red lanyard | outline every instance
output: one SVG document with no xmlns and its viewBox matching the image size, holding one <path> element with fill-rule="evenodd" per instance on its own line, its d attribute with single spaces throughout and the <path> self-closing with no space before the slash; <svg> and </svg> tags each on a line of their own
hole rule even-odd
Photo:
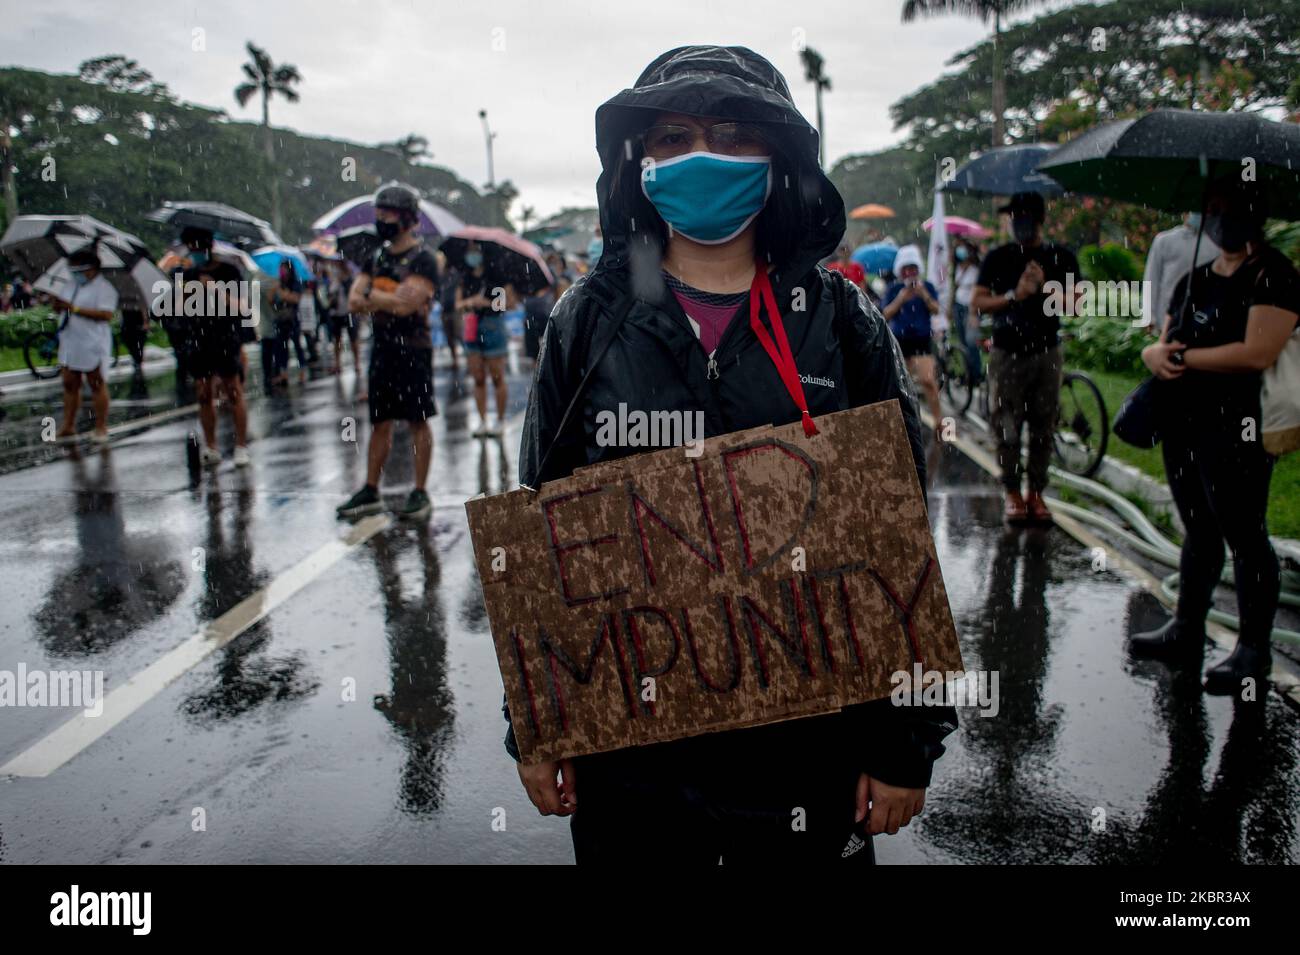
<svg viewBox="0 0 1300 955">
<path fill-rule="evenodd" d="M 758 262 L 750 293 L 750 320 L 751 328 L 773 362 L 788 392 L 802 414 L 802 424 L 805 435 L 810 437 L 817 434 L 818 430 L 808 409 L 801 382 L 788 341 L 766 268 L 762 262 Z M 776 337 L 775 343 L 760 319 L 760 305 L 765 305 Z"/>
</svg>

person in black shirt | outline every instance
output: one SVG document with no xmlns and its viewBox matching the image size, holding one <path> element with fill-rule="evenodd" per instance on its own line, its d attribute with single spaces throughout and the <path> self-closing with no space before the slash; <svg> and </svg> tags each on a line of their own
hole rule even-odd
<svg viewBox="0 0 1300 955">
<path fill-rule="evenodd" d="M 1062 359 L 1059 341 L 1059 319 L 1044 286 L 1057 281 L 1064 287 L 1069 273 L 1079 274 L 1077 259 L 1068 248 L 1041 239 L 1046 206 L 1041 194 L 1021 192 L 999 211 L 1010 214 L 1014 241 L 992 250 L 982 264 L 971 299 L 971 308 L 993 316 L 992 346 L 989 363 L 993 425 L 997 437 L 999 465 L 1006 493 L 1005 515 L 1009 521 L 1052 521 L 1042 493 L 1046 486 L 1062 375 Z M 1021 431 L 1028 426 L 1027 497 L 1021 494 Z M 1074 302 L 1066 302 L 1063 308 L 1072 313 Z"/>
<path fill-rule="evenodd" d="M 303 292 L 303 285 L 297 276 L 291 263 L 284 259 L 279 266 L 278 282 L 273 295 L 275 345 L 273 351 L 275 367 L 272 383 L 284 385 L 288 383 L 289 348 L 292 343 L 299 365 L 299 384 L 305 384 L 307 363 L 301 340 L 301 326 L 299 316 L 299 305 Z"/>
<path fill-rule="evenodd" d="M 192 282 L 203 286 L 202 315 L 187 315 L 188 328 L 187 367 L 196 384 L 200 419 L 205 441 L 201 456 L 204 465 L 217 465 L 221 460 L 216 444 L 216 389 L 219 382 L 231 407 L 236 436 L 234 462 L 238 468 L 250 464 L 247 446 L 247 412 L 244 398 L 241 327 L 248 305 L 241 273 L 234 265 L 212 258 L 213 232 L 193 227 L 184 230 L 182 236 L 191 264 L 181 274 L 188 301 Z"/>
<path fill-rule="evenodd" d="M 428 322 L 438 276 L 436 259 L 418 236 L 419 216 L 417 195 L 411 188 L 391 183 L 377 191 L 374 202 L 377 234 L 385 243 L 351 286 L 348 303 L 350 311 L 372 315 L 372 343 L 368 376 L 370 419 L 373 429 L 369 443 L 367 484 L 338 509 L 339 517 L 352 518 L 382 509 L 378 490 L 382 471 L 391 450 L 393 423 L 399 419 L 409 423 L 415 454 L 415 485 L 400 513 L 412 521 L 427 518 L 432 509 L 426 488 L 434 441 L 428 419 L 437 414 L 433 394 L 432 342 Z"/>
<path fill-rule="evenodd" d="M 1274 364 L 1300 320 L 1300 273 L 1262 237 L 1266 214 L 1263 197 L 1252 184 L 1230 179 L 1213 182 L 1207 194 L 1204 231 L 1222 250 L 1212 262 L 1194 269 L 1176 284 L 1161 339 L 1143 350 L 1143 359 L 1157 379 L 1155 406 L 1161 434 L 1166 475 L 1186 531 L 1181 553 L 1179 598 L 1174 617 L 1162 628 L 1131 637 L 1135 652 L 1198 661 L 1205 643 L 1205 623 L 1223 567 L 1225 542 L 1232 549 L 1240 619 L 1238 645 L 1226 659 L 1206 671 L 1205 688 L 1209 693 L 1239 694 L 1246 679 L 1264 680 L 1271 670 L 1271 632 L 1279 596 L 1279 566 L 1269 539 L 1266 520 L 1269 486 L 1274 459 L 1261 446 L 1261 373 Z"/>
</svg>

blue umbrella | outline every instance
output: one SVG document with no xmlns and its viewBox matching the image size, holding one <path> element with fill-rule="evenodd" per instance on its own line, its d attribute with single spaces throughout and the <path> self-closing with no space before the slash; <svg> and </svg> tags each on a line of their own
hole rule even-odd
<svg viewBox="0 0 1300 955">
<path fill-rule="evenodd" d="M 891 270 L 899 247 L 892 242 L 880 241 L 861 246 L 852 253 L 851 258 L 860 265 L 867 274 L 877 274 Z"/>
<path fill-rule="evenodd" d="M 1049 144 L 1033 143 L 994 148 L 965 163 L 958 168 L 952 179 L 941 187 L 944 191 L 986 196 L 1011 196 L 1021 193 L 1037 193 L 1046 197 L 1061 196 L 1065 191 L 1059 183 L 1036 167 L 1058 148 Z"/>
<path fill-rule="evenodd" d="M 297 248 L 286 246 L 266 246 L 253 252 L 251 257 L 261 271 L 272 276 L 278 276 L 282 262 L 287 261 L 291 264 L 297 277 L 303 281 L 312 280 L 313 274 L 304 253 Z"/>
</svg>

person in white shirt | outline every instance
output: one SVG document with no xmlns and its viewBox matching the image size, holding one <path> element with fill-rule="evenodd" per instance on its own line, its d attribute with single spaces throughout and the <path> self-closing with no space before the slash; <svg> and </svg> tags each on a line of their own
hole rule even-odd
<svg viewBox="0 0 1300 955">
<path fill-rule="evenodd" d="M 1199 213 L 1187 213 L 1183 224 L 1157 234 L 1153 240 L 1148 254 L 1143 278 L 1147 292 L 1143 304 L 1147 332 L 1158 337 L 1163 329 L 1165 316 L 1177 309 L 1178 303 L 1171 302 L 1172 293 L 1179 280 L 1192 269 L 1191 263 L 1200 217 Z M 1199 267 L 1218 257 L 1220 249 L 1208 235 L 1202 234 L 1196 263 Z"/>
<path fill-rule="evenodd" d="M 980 259 L 977 246 L 962 238 L 955 247 L 954 256 L 956 262 L 955 277 L 954 325 L 965 352 L 972 383 L 978 383 L 982 376 L 982 364 L 979 352 L 979 315 L 969 307 L 979 273 Z"/>
<path fill-rule="evenodd" d="M 90 386 L 96 421 L 92 439 L 101 444 L 108 441 L 107 424 L 110 398 L 104 377 L 111 358 L 112 344 L 111 322 L 118 302 L 118 293 L 100 271 L 97 253 L 90 248 L 69 256 L 69 270 L 75 283 L 69 302 L 57 301 L 66 315 L 59 337 L 58 357 L 61 368 L 64 402 L 63 422 L 57 436 L 65 439 L 75 435 L 76 417 L 80 406 L 83 375 Z"/>
</svg>

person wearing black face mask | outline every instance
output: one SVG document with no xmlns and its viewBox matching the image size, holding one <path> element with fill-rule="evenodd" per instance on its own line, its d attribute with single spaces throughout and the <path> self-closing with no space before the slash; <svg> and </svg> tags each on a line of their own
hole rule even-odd
<svg viewBox="0 0 1300 955">
<path fill-rule="evenodd" d="M 348 301 L 349 312 L 372 315 L 373 333 L 368 376 L 370 419 L 373 429 L 369 443 L 366 485 L 336 510 L 339 517 L 351 519 L 384 509 L 378 487 L 392 444 L 394 422 L 406 421 L 411 431 L 414 454 L 415 485 L 400 512 L 405 519 L 426 520 L 432 510 L 426 487 L 434 440 L 428 420 L 437 413 L 433 395 L 432 341 L 428 319 L 439 275 L 435 256 L 419 237 L 419 198 L 413 189 L 393 182 L 378 189 L 374 201 L 377 234 L 386 241 L 351 286 Z"/>
<path fill-rule="evenodd" d="M 1077 259 L 1068 248 L 1041 240 L 1046 201 L 1037 193 L 1020 193 L 999 211 L 1010 214 L 1014 241 L 992 250 L 982 264 L 969 303 L 973 310 L 993 315 L 992 347 L 989 364 L 994 429 L 997 436 L 999 464 L 1006 492 L 1005 516 L 1009 522 L 1051 522 L 1051 515 L 1041 493 L 1046 488 L 1062 371 L 1062 360 L 1059 342 L 1059 317 L 1043 287 L 1055 281 L 1065 287 L 1068 274 L 1080 274 Z M 1021 495 L 1021 431 L 1028 426 L 1028 497 Z M 1072 314 L 1074 302 L 1064 302 L 1064 311 Z"/>
<path fill-rule="evenodd" d="M 1266 513 L 1273 462 L 1261 445 L 1261 373 L 1275 363 L 1300 319 L 1300 276 L 1286 257 L 1265 242 L 1263 196 L 1251 185 L 1230 178 L 1212 184 L 1207 195 L 1203 229 L 1222 249 L 1215 259 L 1184 276 L 1175 288 L 1161 339 L 1143 350 L 1143 360 L 1158 379 L 1156 402 L 1167 479 L 1186 530 L 1180 560 L 1181 580 L 1176 614 L 1163 628 L 1131 637 L 1134 652 L 1198 663 L 1205 642 L 1205 623 L 1223 567 L 1225 542 L 1232 549 L 1240 619 L 1238 644 L 1230 655 L 1205 673 L 1206 693 L 1239 694 L 1246 679 L 1264 680 L 1271 670 L 1271 631 L 1279 596 L 1279 566 L 1268 536 Z"/>
</svg>

